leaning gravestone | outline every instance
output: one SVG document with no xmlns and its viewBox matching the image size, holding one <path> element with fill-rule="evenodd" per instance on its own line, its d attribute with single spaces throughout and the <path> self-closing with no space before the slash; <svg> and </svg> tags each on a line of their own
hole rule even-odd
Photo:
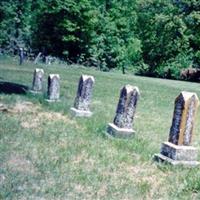
<svg viewBox="0 0 200 200">
<path fill-rule="evenodd" d="M 43 53 L 39 52 L 34 61 L 34 64 L 37 64 L 42 54 Z"/>
<path fill-rule="evenodd" d="M 168 142 L 164 142 L 162 145 L 160 154 L 157 154 L 153 157 L 158 161 L 164 161 L 169 163 L 173 165 L 178 165 L 178 164 L 191 166 L 195 166 L 199 164 L 200 163 L 196 161 L 197 159 L 197 149 L 190 145 L 192 140 L 194 124 L 196 112 L 199 105 L 199 100 L 196 94 L 195 93 L 187 92 L 181 92 L 179 96 L 176 98 L 174 111 L 172 123 L 170 130 Z"/>
<path fill-rule="evenodd" d="M 95 81 L 93 76 L 83 75 L 82 75 L 79 80 L 78 88 L 77 90 L 77 94 L 74 103 L 74 107 L 71 108 L 71 112 L 73 116 L 82 117 L 88 117 L 92 116 L 92 113 L 89 108 L 90 106 L 92 96 L 92 92 L 93 86 Z"/>
<path fill-rule="evenodd" d="M 51 102 L 59 101 L 60 95 L 60 76 L 57 74 L 50 74 L 48 78 L 48 89 L 47 93 L 48 99 L 46 99 L 46 101 Z"/>
<path fill-rule="evenodd" d="M 127 85 L 123 87 L 120 94 L 120 98 L 118 104 L 115 117 L 113 123 L 109 123 L 108 125 L 107 132 L 111 135 L 116 137 L 125 138 L 132 137 L 135 131 L 132 129 L 134 117 L 136 109 L 137 103 L 139 96 L 139 89 L 130 85 Z"/>
<path fill-rule="evenodd" d="M 33 82 L 32 86 L 31 93 L 42 93 L 43 85 L 44 73 L 43 69 L 36 68 L 34 72 L 33 78 Z"/>
</svg>

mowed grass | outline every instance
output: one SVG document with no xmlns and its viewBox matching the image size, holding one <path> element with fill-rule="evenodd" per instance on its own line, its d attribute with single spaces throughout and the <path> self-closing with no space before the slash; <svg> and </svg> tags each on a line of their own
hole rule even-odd
<svg viewBox="0 0 200 200">
<path fill-rule="evenodd" d="M 26 85 L 31 87 L 34 68 L 43 68 L 45 72 L 44 95 L 16 95 L 0 94 L 0 104 L 9 108 L 0 113 L 0 199 L 57 199 L 130 199 L 200 199 L 200 168 L 191 169 L 159 164 L 152 161 L 153 154 L 160 152 L 161 142 L 167 141 L 172 119 L 175 98 L 182 90 L 194 92 L 200 97 L 200 87 L 198 83 L 193 83 L 142 77 L 131 75 L 123 75 L 119 72 L 100 72 L 94 69 L 77 66 L 55 65 L 48 66 L 26 63 L 22 66 L 17 65 L 17 60 L 0 58 L 0 81 L 12 82 Z M 127 83 L 139 87 L 141 95 L 139 100 L 134 123 L 135 137 L 129 140 L 116 139 L 108 138 L 105 134 L 107 124 L 113 120 L 119 96 L 120 89 Z M 72 118 L 69 111 L 73 103 L 76 93 L 78 81 L 81 74 L 93 75 L 95 79 L 91 109 L 94 114 L 91 118 Z M 46 95 L 47 79 L 49 73 L 59 73 L 61 78 L 61 102 L 49 104 L 44 101 Z M 200 116 L 198 112 L 194 134 L 193 146 L 200 148 Z"/>
</svg>

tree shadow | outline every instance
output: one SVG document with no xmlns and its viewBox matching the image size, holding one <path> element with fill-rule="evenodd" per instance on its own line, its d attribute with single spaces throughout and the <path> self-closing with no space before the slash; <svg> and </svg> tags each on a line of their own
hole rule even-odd
<svg viewBox="0 0 200 200">
<path fill-rule="evenodd" d="M 27 93 L 29 88 L 27 86 L 15 83 L 10 82 L 6 82 L 0 81 L 0 93 L 11 94 L 25 94 Z"/>
</svg>

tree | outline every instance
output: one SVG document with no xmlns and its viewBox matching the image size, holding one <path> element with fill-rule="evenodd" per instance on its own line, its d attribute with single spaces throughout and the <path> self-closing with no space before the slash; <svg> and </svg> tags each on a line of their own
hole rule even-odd
<svg viewBox="0 0 200 200">
<path fill-rule="evenodd" d="M 167 72 L 171 63 L 172 66 L 180 55 L 186 56 L 190 57 L 190 51 L 189 38 L 187 34 L 187 27 L 184 21 L 184 17 L 179 11 L 179 9 L 172 1 L 168 0 L 165 1 L 159 0 L 140 1 L 138 9 L 138 14 L 139 18 L 138 23 L 139 23 L 138 28 L 142 23 L 142 28 L 139 28 L 139 32 L 140 38 L 142 42 L 142 52 L 144 62 L 149 65 L 149 66 L 144 73 L 156 76 L 164 76 L 165 72 Z M 188 59 L 188 63 L 191 61 Z M 173 71 L 173 66 L 171 70 Z"/>
<path fill-rule="evenodd" d="M 1 47 L 6 47 L 8 51 L 14 51 L 20 47 L 23 47 L 30 43 L 31 37 L 31 17 L 30 13 L 31 13 L 32 0 L 1 0 L 0 5 L 0 30 L 1 28 L 0 37 L 0 43 Z"/>
<path fill-rule="evenodd" d="M 47 5 L 45 10 L 38 17 L 39 24 L 35 34 L 37 37 L 35 40 L 38 47 L 44 46 L 44 43 L 48 51 L 57 56 L 64 57 L 77 62 L 80 58 L 92 65 L 98 66 L 101 69 L 106 69 L 130 65 L 139 60 L 140 56 L 140 42 L 137 38 L 134 32 L 137 19 L 137 16 L 135 12 L 135 5 L 133 0 L 127 0 L 122 3 L 115 0 L 98 1 L 94 2 L 90 0 L 82 0 L 78 1 L 66 0 L 62 1 L 58 0 L 54 1 L 50 0 Z M 129 51 L 131 47 L 134 51 Z"/>
</svg>

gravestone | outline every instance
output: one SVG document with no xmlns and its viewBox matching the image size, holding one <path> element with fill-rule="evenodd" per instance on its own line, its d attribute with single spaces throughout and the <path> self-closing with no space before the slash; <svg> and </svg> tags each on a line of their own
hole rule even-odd
<svg viewBox="0 0 200 200">
<path fill-rule="evenodd" d="M 19 65 L 22 65 L 24 60 L 24 52 L 23 48 L 19 48 Z"/>
<path fill-rule="evenodd" d="M 43 87 L 44 72 L 43 69 L 36 68 L 34 72 L 33 78 L 32 89 L 31 88 L 31 93 L 42 93 Z"/>
<path fill-rule="evenodd" d="M 70 109 L 73 116 L 82 117 L 88 117 L 92 116 L 92 112 L 91 112 L 89 107 L 90 107 L 91 100 L 92 96 L 92 92 L 93 86 L 95 81 L 93 76 L 83 75 L 82 75 L 79 80 L 79 82 L 76 97 L 74 103 L 74 107 L 73 107 Z"/>
<path fill-rule="evenodd" d="M 60 95 L 60 76 L 57 74 L 50 74 L 48 78 L 48 88 L 47 95 L 48 99 L 46 99 L 46 101 L 51 102 L 59 101 Z"/>
<path fill-rule="evenodd" d="M 199 100 L 196 94 L 190 92 L 186 92 L 182 91 L 175 101 L 175 104 L 172 122 L 169 135 L 168 142 L 164 142 L 162 145 L 160 154 L 157 154 L 153 157 L 158 161 L 164 161 L 169 163 L 173 165 L 180 165 L 195 166 L 199 164 L 200 163 L 196 161 L 197 159 L 197 149 L 191 145 L 192 140 L 193 136 L 193 132 L 195 117 L 199 104 Z"/>
<path fill-rule="evenodd" d="M 34 64 L 37 64 L 42 54 L 43 53 L 39 52 L 34 61 Z"/>
<path fill-rule="evenodd" d="M 138 100 L 139 98 L 139 89 L 130 85 L 127 85 L 123 87 L 121 91 L 119 100 L 117 108 L 115 117 L 113 121 L 113 123 L 109 123 L 108 125 L 107 132 L 111 135 L 116 137 L 125 138 L 132 137 L 135 131 L 132 129 L 134 117 Z"/>
</svg>

